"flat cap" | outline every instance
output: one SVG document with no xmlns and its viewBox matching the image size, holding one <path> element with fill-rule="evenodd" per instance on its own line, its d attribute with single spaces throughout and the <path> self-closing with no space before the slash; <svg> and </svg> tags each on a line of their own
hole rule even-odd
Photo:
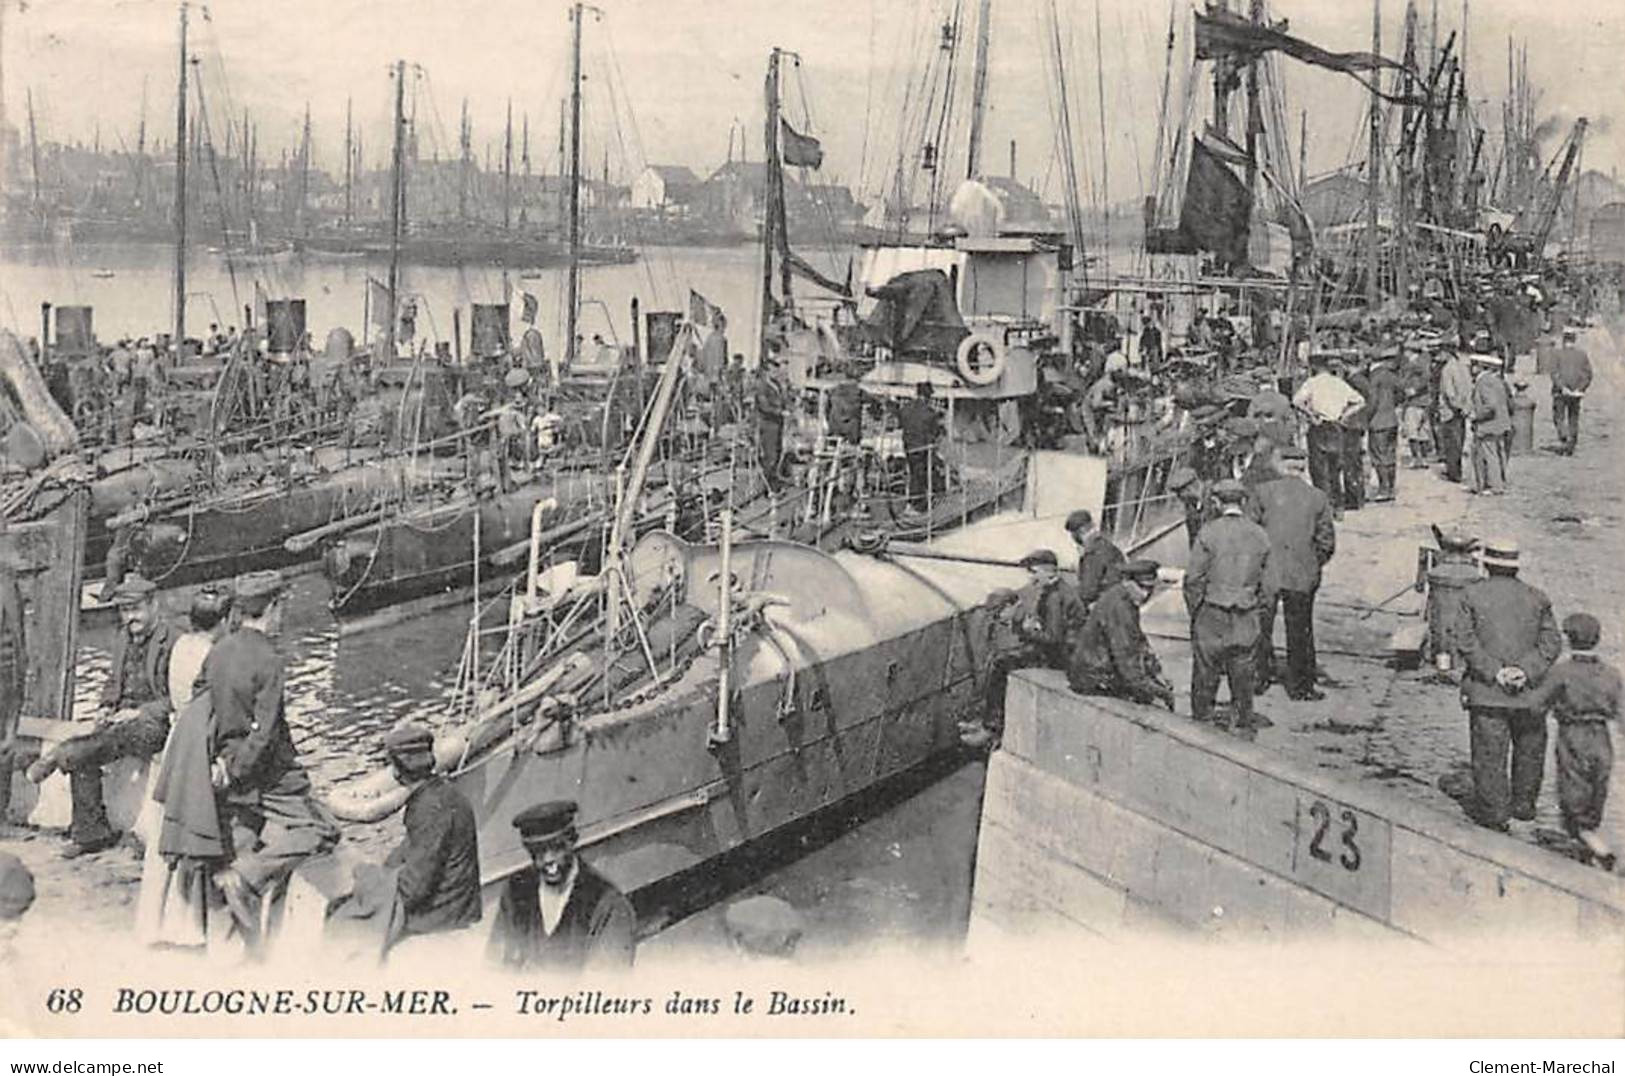
<svg viewBox="0 0 1625 1076">
<path fill-rule="evenodd" d="M 985 605 L 992 609 L 1001 609 L 1019 600 L 1018 594 L 1013 590 L 1001 587 L 995 589 L 988 594 L 985 600 Z"/>
<path fill-rule="evenodd" d="M 386 750 L 392 754 L 405 756 L 427 754 L 432 755 L 434 743 L 434 733 L 426 726 L 416 723 L 408 723 L 397 727 L 388 732 L 384 739 Z"/>
<path fill-rule="evenodd" d="M 803 918 L 790 904 L 777 897 L 758 895 L 735 902 L 726 909 L 723 916 L 724 926 L 730 939 L 745 952 L 755 955 L 787 958 L 792 955 L 805 930 Z"/>
<path fill-rule="evenodd" d="M 1260 432 L 1259 422 L 1255 419 L 1244 417 L 1235 417 L 1226 421 L 1225 429 L 1231 436 L 1239 439 L 1257 437 Z"/>
<path fill-rule="evenodd" d="M 1246 495 L 1246 489 L 1238 480 L 1226 478 L 1213 485 L 1212 494 L 1217 500 L 1228 502 L 1238 502 L 1244 499 Z"/>
<path fill-rule="evenodd" d="M 234 580 L 234 591 L 239 598 L 250 599 L 275 595 L 281 592 L 285 585 L 280 572 L 272 570 L 241 574 Z"/>
<path fill-rule="evenodd" d="M 125 577 L 114 590 L 112 598 L 115 604 L 122 606 L 138 604 L 150 598 L 157 590 L 156 584 L 140 576 L 131 574 Z"/>
<path fill-rule="evenodd" d="M 1600 623 L 1595 616 L 1581 611 L 1567 615 L 1562 622 L 1562 628 L 1572 647 L 1579 649 L 1593 649 L 1600 639 Z"/>
<path fill-rule="evenodd" d="M 34 879 L 26 865 L 14 854 L 0 851 L 0 921 L 19 919 L 32 904 L 36 895 Z"/>
<path fill-rule="evenodd" d="M 1194 470 L 1186 466 L 1178 466 L 1170 473 L 1167 483 L 1167 490 L 1176 493 L 1195 483 L 1199 479 Z"/>
<path fill-rule="evenodd" d="M 1077 509 L 1067 515 L 1064 526 L 1069 533 L 1080 529 L 1091 529 L 1094 525 L 1094 516 L 1088 509 Z"/>
<path fill-rule="evenodd" d="M 1122 575 L 1126 578 L 1142 582 L 1155 582 L 1161 565 L 1155 560 L 1147 558 L 1135 558 L 1126 561 L 1121 570 Z"/>
<path fill-rule="evenodd" d="M 512 822 L 524 843 L 549 843 L 573 832 L 575 819 L 578 811 L 578 804 L 571 800 L 555 800 L 541 803 L 523 810 L 514 815 Z"/>
<path fill-rule="evenodd" d="M 523 388 L 531 382 L 531 376 L 528 371 L 522 368 L 509 369 L 504 378 L 504 382 L 507 387 L 513 389 Z"/>
<path fill-rule="evenodd" d="M 1046 548 L 1033 551 L 1022 557 L 1019 563 L 1022 567 L 1029 568 L 1040 566 L 1058 567 L 1058 559 L 1054 551 Z"/>
</svg>

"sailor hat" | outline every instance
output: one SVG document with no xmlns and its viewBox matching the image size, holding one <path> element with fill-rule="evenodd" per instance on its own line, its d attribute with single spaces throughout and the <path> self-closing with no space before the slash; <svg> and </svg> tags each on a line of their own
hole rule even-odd
<svg viewBox="0 0 1625 1076">
<path fill-rule="evenodd" d="M 1058 559 L 1053 550 L 1045 548 L 1033 551 L 1022 557 L 1019 563 L 1021 567 L 1030 568 L 1041 566 L 1047 566 L 1053 568 L 1058 566 Z"/>
<path fill-rule="evenodd" d="M 512 823 L 518 832 L 522 842 L 527 845 L 552 843 L 565 837 L 574 835 L 574 824 L 579 805 L 573 800 L 555 800 L 541 803 L 518 812 L 512 819 Z"/>
</svg>

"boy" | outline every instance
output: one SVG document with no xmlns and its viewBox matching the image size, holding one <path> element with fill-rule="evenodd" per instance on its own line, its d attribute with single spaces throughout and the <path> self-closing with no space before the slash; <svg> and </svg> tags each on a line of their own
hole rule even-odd
<svg viewBox="0 0 1625 1076">
<path fill-rule="evenodd" d="M 1621 718 L 1621 673 L 1598 658 L 1594 652 L 1601 634 L 1597 618 L 1582 612 L 1566 616 L 1562 626 L 1573 654 L 1553 668 L 1541 685 L 1531 693 L 1530 705 L 1540 713 L 1550 708 L 1560 727 L 1556 747 L 1560 805 L 1566 832 L 1581 841 L 1594 861 L 1605 870 L 1612 871 L 1616 854 L 1598 830 L 1605 804 L 1614 755 L 1607 723 Z"/>
</svg>

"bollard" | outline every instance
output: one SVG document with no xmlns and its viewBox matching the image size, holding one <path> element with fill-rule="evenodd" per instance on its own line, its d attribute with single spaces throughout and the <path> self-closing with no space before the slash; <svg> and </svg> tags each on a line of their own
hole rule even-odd
<svg viewBox="0 0 1625 1076">
<path fill-rule="evenodd" d="M 1460 612 L 1466 588 L 1481 578 L 1477 565 L 1446 559 L 1428 571 L 1429 588 L 1426 608 L 1429 649 L 1440 672 L 1449 672 L 1456 662 L 1449 630 Z"/>
</svg>

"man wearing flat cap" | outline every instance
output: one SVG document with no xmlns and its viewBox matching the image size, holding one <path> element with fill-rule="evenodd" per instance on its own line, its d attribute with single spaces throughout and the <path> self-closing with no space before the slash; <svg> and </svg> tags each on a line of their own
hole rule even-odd
<svg viewBox="0 0 1625 1076">
<path fill-rule="evenodd" d="M 1477 372 L 1473 387 L 1473 458 L 1476 492 L 1488 495 L 1500 495 L 1505 493 L 1506 439 L 1511 431 L 1510 395 L 1502 374 L 1502 359 L 1492 354 L 1476 354 L 1471 358 Z"/>
<path fill-rule="evenodd" d="M 1255 694 L 1265 692 L 1278 677 L 1273 642 L 1277 606 L 1284 614 L 1287 658 L 1283 680 L 1290 699 L 1311 702 L 1325 697 L 1314 685 L 1317 657 L 1313 630 L 1314 605 L 1323 567 L 1335 553 L 1336 543 L 1332 508 L 1326 494 L 1305 481 L 1307 461 L 1302 450 L 1288 449 L 1281 454 L 1285 474 L 1252 490 L 1248 505 L 1250 517 L 1263 527 L 1272 544 L 1264 588 L 1255 676 Z"/>
<path fill-rule="evenodd" d="M 1174 708 L 1173 688 L 1162 679 L 1161 665 L 1144 634 L 1140 621 L 1140 609 L 1154 591 L 1159 566 L 1156 561 L 1139 558 L 1125 562 L 1120 581 L 1109 587 L 1091 607 L 1082 627 L 1076 632 L 1067 669 L 1069 687 L 1081 694 L 1107 695 L 1142 703 L 1161 702 L 1172 712 Z"/>
<path fill-rule="evenodd" d="M 176 631 L 158 614 L 154 583 L 133 574 L 121 580 L 113 595 L 122 625 L 114 643 L 109 677 L 100 696 L 103 713 L 94 732 L 61 743 L 28 768 L 27 777 L 38 784 L 58 768 L 69 775 L 72 797 L 69 858 L 103 850 L 117 843 L 118 834 L 109 823 L 102 793 L 103 767 L 121 758 L 150 758 L 162 751 L 169 731 L 170 700 L 168 672 Z"/>
<path fill-rule="evenodd" d="M 1462 702 L 1470 718 L 1470 748 L 1476 798 L 1470 812 L 1478 824 L 1505 831 L 1511 818 L 1523 832 L 1531 829 L 1543 775 L 1547 737 L 1546 724 L 1530 689 L 1538 687 L 1562 651 L 1562 642 L 1547 594 L 1519 579 L 1519 549 L 1514 539 L 1486 539 L 1480 556 L 1487 574 L 1464 591 L 1452 631 L 1455 649 L 1463 658 Z M 1509 780 L 1508 747 L 1512 753 Z"/>
<path fill-rule="evenodd" d="M 1077 578 L 1077 595 L 1086 609 L 1108 588 L 1120 580 L 1125 557 L 1118 547 L 1102 532 L 1096 528 L 1093 515 L 1088 509 L 1078 509 L 1068 515 L 1065 522 L 1066 529 L 1078 551 Z"/>
<path fill-rule="evenodd" d="M 434 734 L 421 724 L 405 724 L 385 736 L 385 750 L 397 780 L 411 789 L 403 814 L 405 839 L 386 860 L 386 867 L 396 868 L 397 912 L 391 925 L 391 943 L 414 936 L 461 930 L 479 921 L 482 915 L 477 827 L 472 805 L 450 780 L 435 771 Z"/>
<path fill-rule="evenodd" d="M 584 862 L 577 853 L 576 802 L 561 800 L 539 804 L 516 814 L 512 821 L 533 862 L 508 879 L 498 906 L 487 951 L 488 958 L 512 970 L 628 969 L 634 960 L 636 916 L 630 902 L 612 883 Z"/>
<path fill-rule="evenodd" d="M 1074 584 L 1060 575 L 1057 557 L 1051 549 L 1039 549 L 1028 554 L 1019 562 L 1033 577 L 1034 587 L 1024 595 L 1019 606 L 1021 614 L 1016 623 L 1017 636 L 1030 648 L 1022 664 L 1064 670 L 1071 636 L 1084 621 L 1086 609 Z"/>
<path fill-rule="evenodd" d="M 1209 483 L 1198 476 L 1192 468 L 1181 464 L 1173 469 L 1167 481 L 1167 490 L 1179 498 L 1183 510 L 1188 547 L 1193 547 L 1202 526 L 1217 515 L 1209 494 Z"/>
<path fill-rule="evenodd" d="M 1204 526 L 1191 552 L 1183 588 L 1185 602 L 1192 621 L 1192 717 L 1199 721 L 1214 721 L 1214 704 L 1220 676 L 1228 679 L 1236 728 L 1246 730 L 1270 724 L 1253 710 L 1254 666 L 1260 630 L 1260 608 L 1270 596 L 1265 592 L 1271 547 L 1269 535 L 1243 513 L 1246 488 L 1232 479 L 1216 483 L 1212 492 L 1221 507 L 1221 516 Z"/>
<path fill-rule="evenodd" d="M 1562 346 L 1553 354 L 1551 367 L 1552 405 L 1553 421 L 1559 437 L 1559 452 L 1564 455 L 1573 455 L 1577 444 L 1581 402 L 1592 381 L 1593 371 L 1589 355 L 1577 345 L 1577 330 L 1569 325 L 1562 331 Z"/>
<path fill-rule="evenodd" d="M 1375 503 L 1393 501 L 1396 493 L 1397 449 L 1399 426 L 1399 409 L 1403 394 L 1397 368 L 1400 353 L 1396 344 L 1382 349 L 1373 360 L 1367 381 L 1369 413 L 1367 432 L 1367 441 L 1373 467 L 1377 474 L 1378 488 L 1372 499 Z"/>
<path fill-rule="evenodd" d="M 270 888 L 309 858 L 329 850 L 339 838 L 336 825 L 312 797 L 310 780 L 299 760 L 284 713 L 285 662 L 274 641 L 281 631 L 284 596 L 283 580 L 276 571 L 240 575 L 235 583 L 235 604 L 241 615 L 241 626 L 214 645 L 205 660 L 199 682 L 212 693 L 215 744 L 212 777 L 230 825 L 235 857 L 229 869 L 216 876 L 232 912 L 251 937 L 258 920 L 259 901 Z"/>
</svg>

